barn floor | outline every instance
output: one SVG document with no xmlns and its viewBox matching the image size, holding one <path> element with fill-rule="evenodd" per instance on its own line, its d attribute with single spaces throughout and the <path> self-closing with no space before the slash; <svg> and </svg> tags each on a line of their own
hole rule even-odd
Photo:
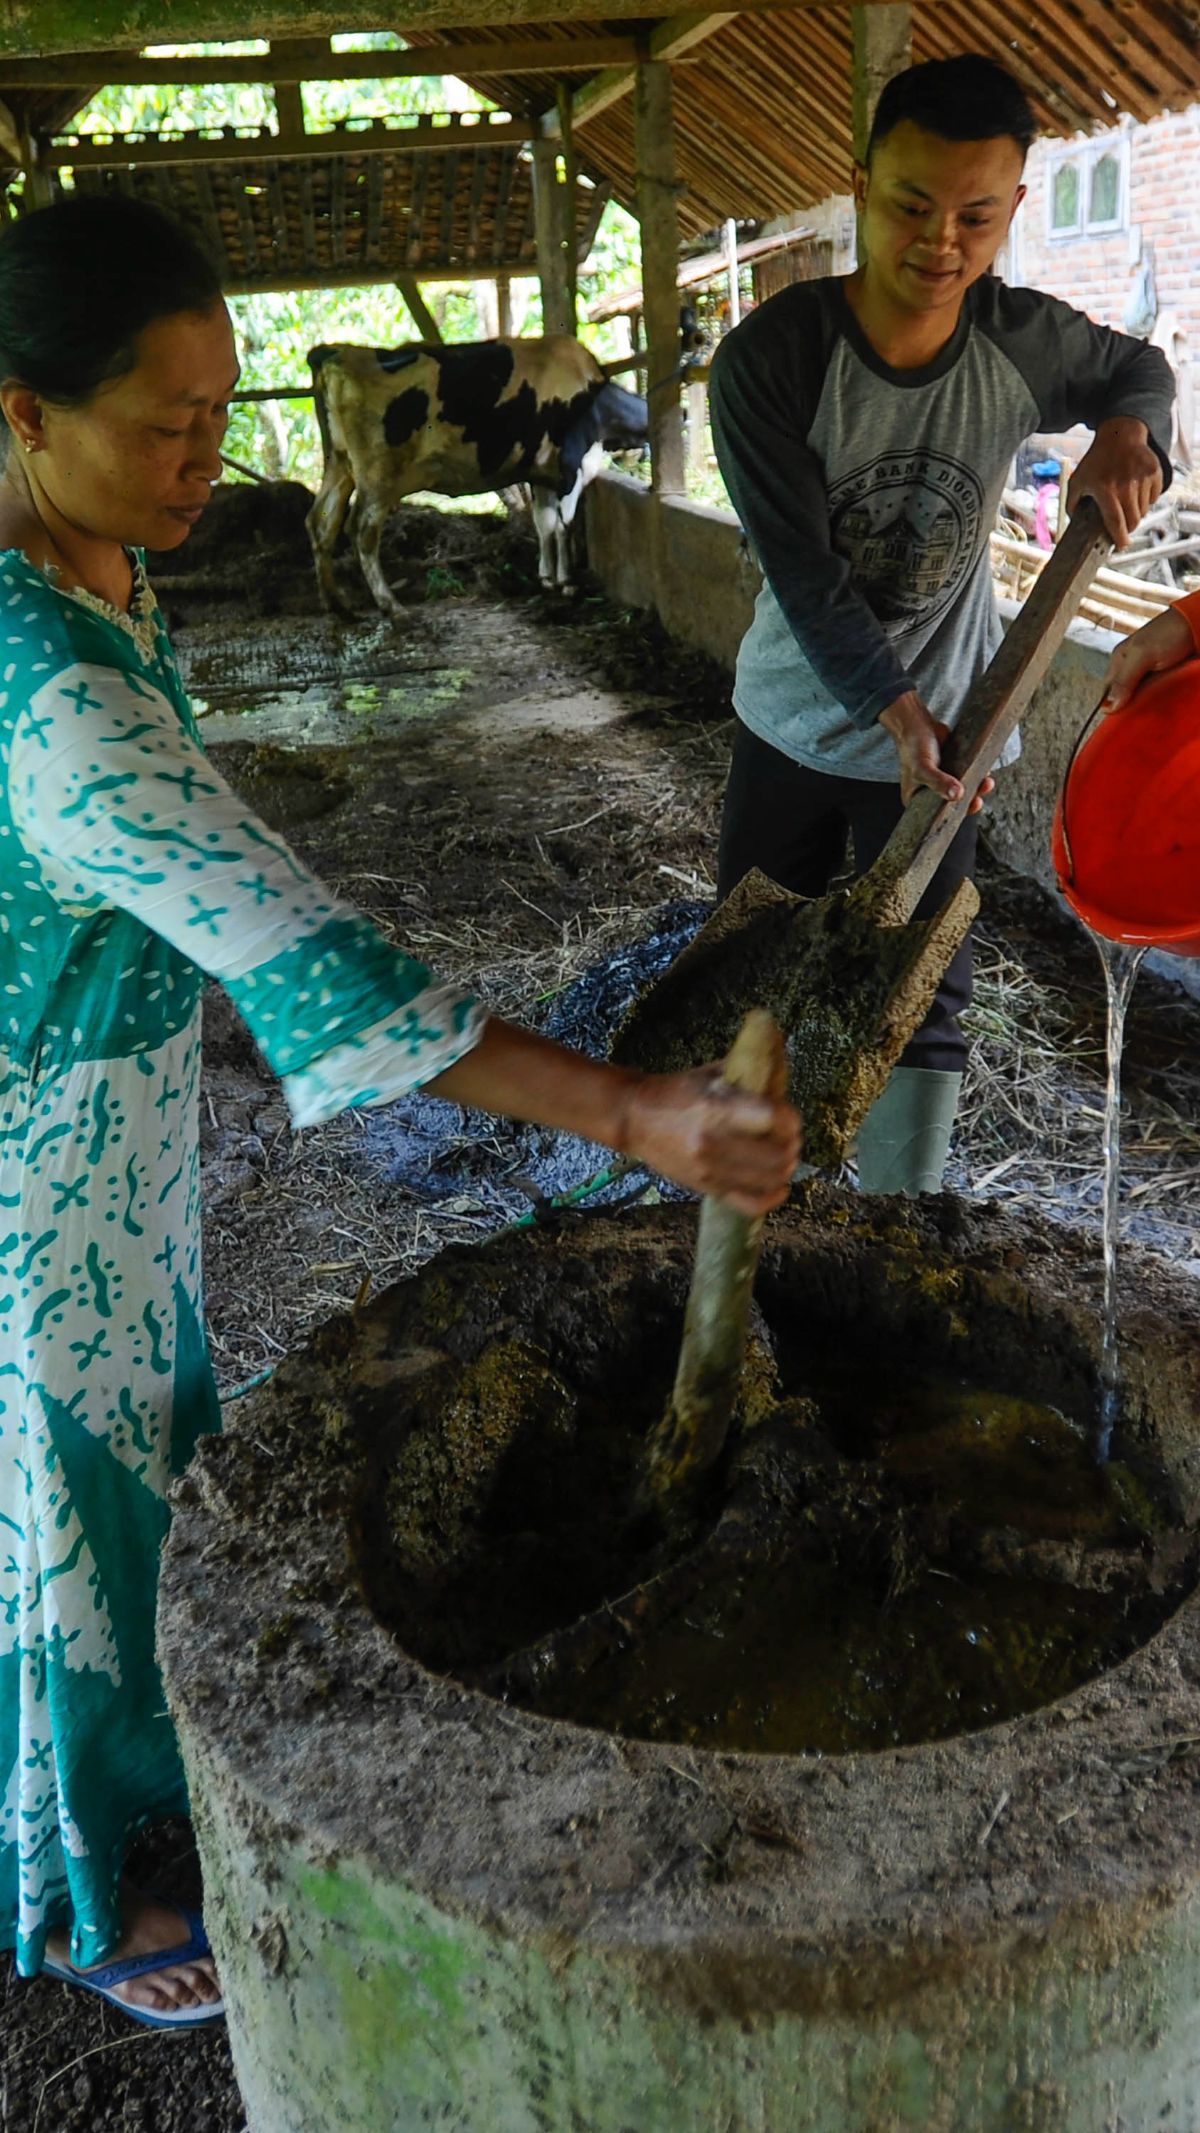
<svg viewBox="0 0 1200 2133">
<path fill-rule="evenodd" d="M 317 871 L 370 912 L 393 939 L 484 994 L 498 1010 L 598 1047 L 636 981 L 686 933 L 710 892 L 728 736 L 728 684 L 720 672 L 594 596 L 553 604 L 531 589 L 532 545 L 499 520 L 416 512 L 392 536 L 389 570 L 415 604 L 402 631 L 366 619 L 343 630 L 316 615 L 300 518 L 306 496 L 233 490 L 221 537 L 157 577 L 210 749 L 226 775 Z M 448 1242 L 483 1237 L 547 1192 L 595 1173 L 601 1154 L 420 1100 L 293 1135 L 277 1086 L 219 993 L 209 996 L 203 1118 L 209 1327 L 224 1394 L 273 1365 L 311 1324 L 417 1265 Z M 1040 893 L 991 869 L 985 883 L 974 1067 L 954 1180 L 1092 1224 L 1099 1200 L 1102 983 L 1091 947 Z M 223 2035 L 183 2039 L 142 2031 L 62 1986 L 16 1981 L 5 1957 L 0 1976 L 0 2128 L 18 2133 L 240 2133 L 243 2122 Z M 1128 1227 L 1145 1242 L 1200 1270 L 1200 1008 L 1144 977 L 1134 1005 L 1127 1054 Z M 173 1830 L 151 1838 L 142 1878 L 185 1890 L 187 1837 Z"/>
</svg>

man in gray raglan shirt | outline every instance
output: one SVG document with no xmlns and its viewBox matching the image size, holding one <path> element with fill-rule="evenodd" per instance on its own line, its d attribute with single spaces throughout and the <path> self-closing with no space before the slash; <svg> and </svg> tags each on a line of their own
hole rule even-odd
<svg viewBox="0 0 1200 2133">
<path fill-rule="evenodd" d="M 1070 505 L 1091 494 L 1120 547 L 1170 475 L 1172 375 L 1157 349 L 1100 326 L 1048 294 L 1006 287 L 989 272 L 1024 192 L 1020 176 L 1036 122 L 1019 85 L 992 61 L 973 55 L 913 67 L 887 84 L 878 106 L 865 165 L 854 172 L 865 262 L 852 275 L 795 285 L 758 308 L 719 346 L 711 381 L 713 432 L 728 491 L 761 563 L 765 581 L 738 660 L 734 700 L 738 721 L 721 834 L 719 893 L 724 896 L 753 865 L 800 894 L 823 894 L 852 834 L 857 872 L 871 864 L 919 784 L 958 797 L 957 783 L 939 767 L 939 746 L 1000 639 L 987 539 L 1015 449 L 1032 432 L 1088 423 L 1097 433 L 1070 486 Z M 967 1050 L 957 1018 L 971 997 L 969 940 L 858 1137 L 859 1184 L 871 1191 L 928 1191 L 940 1186 Z M 920 910 L 935 911 L 975 863 L 976 822 L 967 818 Z"/>
</svg>

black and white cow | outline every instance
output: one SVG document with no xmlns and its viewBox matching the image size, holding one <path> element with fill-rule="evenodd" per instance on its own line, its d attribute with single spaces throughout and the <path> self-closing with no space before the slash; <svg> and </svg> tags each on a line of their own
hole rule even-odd
<svg viewBox="0 0 1200 2133">
<path fill-rule="evenodd" d="M 322 602 L 336 607 L 331 559 L 354 492 L 356 546 L 363 574 L 380 611 L 395 616 L 401 609 L 380 568 L 380 541 L 387 520 L 404 498 L 420 490 L 460 496 L 529 483 L 543 586 L 563 588 L 570 582 L 569 531 L 584 489 L 603 464 L 605 446 L 620 449 L 643 443 L 647 433 L 647 401 L 609 381 L 595 357 L 571 336 L 449 345 L 414 344 L 387 351 L 344 343 L 315 347 L 309 355 L 325 457 L 323 483 L 307 520 Z"/>
</svg>

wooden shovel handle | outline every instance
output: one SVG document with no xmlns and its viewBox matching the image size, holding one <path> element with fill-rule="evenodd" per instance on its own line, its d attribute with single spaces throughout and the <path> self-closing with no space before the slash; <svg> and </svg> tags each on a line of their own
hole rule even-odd
<svg viewBox="0 0 1200 2133">
<path fill-rule="evenodd" d="M 786 1053 L 781 1033 L 771 1014 L 767 1010 L 755 1008 L 747 1013 L 724 1063 L 723 1078 L 730 1086 L 746 1093 L 781 1100 L 786 1095 L 787 1081 Z"/>
<path fill-rule="evenodd" d="M 1112 546 L 1093 498 L 1084 498 L 994 656 L 972 691 L 943 755 L 943 767 L 962 781 L 963 799 L 951 805 L 926 787 L 911 798 L 894 833 L 861 885 L 861 894 L 884 923 L 907 923 L 935 873 L 985 776 L 993 769 L 1039 683 L 1043 679 L 1094 574 Z"/>
<path fill-rule="evenodd" d="M 685 1315 L 684 1332 L 672 1396 L 664 1415 L 648 1436 L 646 1451 L 647 1478 L 653 1495 L 665 1510 L 687 1511 L 696 1489 L 722 1452 L 737 1399 L 745 1354 L 752 1291 L 761 1245 L 763 1221 L 737 1212 L 725 1202 L 706 1195 L 702 1205 L 695 1261 Z M 724 1064 L 724 1080 L 744 1093 L 782 1098 L 788 1081 L 784 1040 L 770 1013 L 755 1008 L 746 1015 Z"/>
</svg>

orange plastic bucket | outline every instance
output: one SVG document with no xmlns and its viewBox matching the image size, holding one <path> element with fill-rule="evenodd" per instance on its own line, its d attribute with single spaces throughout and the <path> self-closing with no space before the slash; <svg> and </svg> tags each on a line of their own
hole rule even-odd
<svg viewBox="0 0 1200 2133">
<path fill-rule="evenodd" d="M 1074 910 L 1094 932 L 1123 943 L 1152 945 L 1182 956 L 1200 956 L 1200 658 L 1144 682 L 1129 708 L 1104 717 L 1073 756 L 1057 806 L 1052 833 L 1052 856 L 1061 889 Z"/>
</svg>

